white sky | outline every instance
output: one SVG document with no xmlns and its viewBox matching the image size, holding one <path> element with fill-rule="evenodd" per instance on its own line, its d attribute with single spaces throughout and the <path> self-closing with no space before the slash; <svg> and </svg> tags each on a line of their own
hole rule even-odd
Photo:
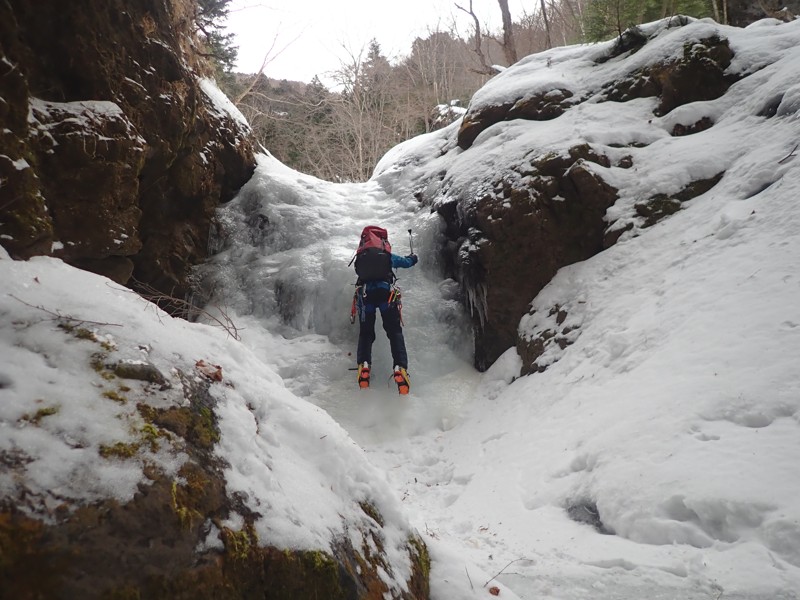
<svg viewBox="0 0 800 600">
<path fill-rule="evenodd" d="M 236 34 L 239 48 L 238 70 L 242 72 L 257 72 L 274 41 L 275 45 L 266 73 L 271 78 L 309 81 L 317 73 L 325 80 L 324 73 L 336 70 L 347 56 L 346 47 L 356 55 L 373 38 L 378 40 L 385 54 L 392 57 L 408 53 L 413 40 L 439 25 L 446 30 L 455 17 L 458 30 L 466 34 L 471 31 L 472 23 L 470 16 L 455 8 L 454 0 L 404 0 L 389 2 L 382 0 L 347 0 L 336 2 L 328 0 L 233 0 L 227 29 Z M 483 23 L 499 28 L 501 14 L 496 0 L 473 0 L 473 7 Z M 509 4 L 513 16 L 535 11 L 534 0 L 510 0 Z M 469 0 L 464 0 L 460 4 L 467 7 Z"/>
</svg>

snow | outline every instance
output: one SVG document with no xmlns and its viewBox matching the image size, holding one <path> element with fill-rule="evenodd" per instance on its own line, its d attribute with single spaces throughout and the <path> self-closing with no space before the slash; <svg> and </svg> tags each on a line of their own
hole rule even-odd
<svg viewBox="0 0 800 600">
<path fill-rule="evenodd" d="M 136 407 L 114 379 L 106 378 L 96 363 L 151 364 L 165 376 L 170 386 L 162 386 L 159 393 L 139 389 L 156 408 L 181 405 L 183 398 L 178 370 L 193 378 L 195 361 L 202 359 L 221 364 L 226 384 L 210 386 L 220 427 L 219 457 L 229 464 L 225 474 L 229 494 L 240 493 L 250 509 L 263 514 L 254 524 L 260 539 L 291 549 L 329 549 L 332 541 L 358 532 L 346 529 L 367 519 L 357 503 L 369 501 L 384 515 L 384 545 L 394 570 L 392 586 L 403 586 L 410 568 L 404 548 L 410 528 L 383 474 L 365 460 L 364 452 L 325 412 L 290 393 L 270 366 L 258 359 L 254 353 L 219 329 L 171 318 L 129 290 L 96 275 L 74 269 L 54 258 L 38 257 L 25 262 L 11 260 L 4 250 L 0 259 L 0 279 L 6 282 L 0 300 L 0 352 L 5 359 L 0 367 L 0 455 L 26 464 L 22 481 L 8 470 L 0 471 L 0 495 L 15 499 L 20 510 L 49 520 L 66 500 L 89 502 L 105 498 L 130 501 L 140 485 L 146 485 L 145 464 L 174 478 L 187 456 L 177 444 L 162 442 L 158 449 L 144 447 L 135 459 L 103 458 L 102 447 L 138 442 L 146 425 Z M 221 540 L 208 538 L 204 547 L 218 547 Z M 125 379 L 129 387 L 145 384 Z"/>
<path fill-rule="evenodd" d="M 33 127 L 39 130 L 39 134 L 46 136 L 51 139 L 54 146 L 58 145 L 52 137 L 49 130 L 59 126 L 63 123 L 71 123 L 76 127 L 66 135 L 86 136 L 89 131 L 96 131 L 106 122 L 114 122 L 124 128 L 128 136 L 137 140 L 140 145 L 144 145 L 145 141 L 136 131 L 134 126 L 127 117 L 122 109 L 115 102 L 107 101 L 85 100 L 59 103 L 44 100 L 37 98 L 31 98 L 28 116 L 28 123 Z M 92 137 L 109 141 L 114 138 L 99 137 L 93 132 Z"/>
<path fill-rule="evenodd" d="M 332 184 L 293 171 L 264 153 L 254 177 L 218 215 L 225 237 L 215 241 L 218 254 L 197 273 L 241 331 L 241 343 L 213 327 L 174 320 L 107 280 L 44 257 L 16 263 L 0 250 L 0 351 L 6 359 L 0 366 L 0 453 L 24 452 L 34 459 L 24 483 L 46 507 L 55 496 L 128 498 L 144 475 L 138 461 L 107 461 L 98 456 L 99 444 L 130 439 L 138 423 L 132 407 L 85 394 L 90 385 L 106 385 L 87 363 L 99 342 L 76 340 L 57 328 L 52 312 L 104 324 L 84 324 L 122 360 L 148 362 L 173 379 L 178 368 L 190 373 L 199 358 L 222 366 L 227 385 L 212 385 L 222 435 L 217 451 L 228 461 L 227 490 L 246 494 L 248 508 L 261 514 L 256 530 L 293 548 L 325 547 L 349 519 L 359 520 L 352 503 L 370 498 L 385 516 L 396 586 L 408 568 L 400 548 L 412 527 L 420 532 L 430 548 L 432 600 L 488 599 L 495 584 L 502 598 L 555 600 L 800 599 L 800 371 L 800 275 L 800 163 L 793 152 L 800 138 L 800 23 L 763 22 L 743 30 L 697 20 L 682 28 L 648 25 L 653 41 L 633 56 L 594 64 L 608 46 L 575 46 L 528 57 L 494 77 L 473 103 L 513 102 L 531 91 L 563 86 L 588 99 L 552 122 L 509 121 L 488 128 L 466 152 L 454 144 L 459 122 L 396 147 L 381 160 L 371 181 L 360 184 Z M 622 192 L 606 219 L 634 226 L 608 251 L 563 269 L 532 302 L 534 312 L 520 321 L 519 335 L 531 337 L 548 328 L 570 326 L 565 349 L 553 343 L 538 361 L 547 371 L 519 378 L 521 359 L 512 347 L 484 374 L 474 372 L 468 319 L 457 300 L 458 284 L 444 279 L 436 250 L 444 240 L 440 218 L 413 199 L 420 186 L 434 200 L 475 197 L 499 176 L 520 177 L 511 167 L 535 153 L 562 152 L 585 140 L 610 157 L 634 156 L 632 169 L 590 167 Z M 354 276 L 348 264 L 364 224 L 386 226 L 396 253 L 409 253 L 409 227 L 420 265 L 399 273 L 413 393 L 402 399 L 383 380 L 392 366 L 381 328 L 374 347 L 372 389 L 358 391 L 352 370 L 357 332 L 348 319 Z M 594 98 L 605 80 L 675 53 L 688 41 L 717 32 L 728 37 L 737 54 L 730 72 L 751 74 L 718 100 L 692 103 L 656 119 L 653 98 L 615 104 Z M 720 183 L 653 227 L 643 229 L 633 210 L 634 202 L 723 172 Z M 172 473 L 185 459 L 178 449 L 163 447 L 148 458 Z M 676 124 L 692 124 L 707 115 L 715 126 L 684 138 L 668 134 Z M 29 418 L 40 407 L 60 407 L 34 427 Z M 0 472 L 0 490 L 5 496 L 19 484 Z M 570 518 L 569 512 L 600 519 L 602 527 Z M 559 325 L 550 310 L 557 305 L 567 314 Z M 220 547 L 214 530 L 201 547 Z M 774 117 L 759 116 L 765 106 L 776 106 Z"/>
<path fill-rule="evenodd" d="M 119 118 L 124 118 L 124 112 L 116 103 L 108 101 L 79 101 L 59 103 L 33 98 L 31 102 L 31 111 L 28 119 L 30 124 L 37 124 L 38 120 L 35 116 L 35 112 L 48 113 L 54 110 L 72 114 L 71 120 L 89 130 L 90 123 L 101 117 L 110 119 Z"/>
<path fill-rule="evenodd" d="M 199 78 L 200 87 L 211 102 L 213 108 L 221 118 L 231 118 L 236 122 L 245 130 L 249 130 L 250 126 L 246 119 L 238 109 L 222 91 L 218 87 L 214 80 L 207 78 Z"/>
</svg>

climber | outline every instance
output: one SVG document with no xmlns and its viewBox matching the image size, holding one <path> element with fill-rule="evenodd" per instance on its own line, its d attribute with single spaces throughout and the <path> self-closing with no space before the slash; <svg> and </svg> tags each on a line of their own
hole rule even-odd
<svg viewBox="0 0 800 600">
<path fill-rule="evenodd" d="M 394 268 L 410 268 L 418 262 L 418 257 L 412 253 L 404 257 L 392 254 L 387 231 L 377 226 L 368 226 L 363 229 L 359 246 L 355 256 L 355 269 L 358 276 L 351 317 L 353 323 L 356 313 L 359 318 L 360 328 L 357 352 L 358 383 L 360 388 L 369 388 L 372 343 L 375 341 L 376 311 L 380 311 L 384 330 L 388 337 L 394 365 L 393 376 L 400 394 L 408 394 L 410 386 L 408 371 L 408 359 L 402 329 L 401 302 L 400 291 L 395 284 Z"/>
</svg>

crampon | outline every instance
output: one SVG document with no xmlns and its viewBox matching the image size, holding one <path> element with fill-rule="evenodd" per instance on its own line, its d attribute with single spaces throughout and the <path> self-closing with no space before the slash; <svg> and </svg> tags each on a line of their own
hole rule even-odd
<svg viewBox="0 0 800 600">
<path fill-rule="evenodd" d="M 404 395 L 409 394 L 410 384 L 410 379 L 406 369 L 398 366 L 395 366 L 393 374 L 393 379 L 397 385 L 399 394 Z"/>
<path fill-rule="evenodd" d="M 365 389 L 369 387 L 370 373 L 369 363 L 365 362 L 358 365 L 358 384 L 360 388 Z"/>
</svg>

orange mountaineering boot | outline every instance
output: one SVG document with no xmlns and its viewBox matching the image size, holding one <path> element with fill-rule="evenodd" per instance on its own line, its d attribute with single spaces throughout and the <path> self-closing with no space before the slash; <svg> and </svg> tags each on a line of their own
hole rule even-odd
<svg viewBox="0 0 800 600">
<path fill-rule="evenodd" d="M 395 366 L 393 376 L 396 383 L 398 387 L 398 391 L 400 395 L 405 395 L 409 393 L 410 385 L 410 379 L 406 369 L 399 366 Z"/>
<path fill-rule="evenodd" d="M 370 371 L 369 362 L 364 362 L 358 365 L 358 383 L 360 388 L 365 389 L 369 387 Z"/>
</svg>

